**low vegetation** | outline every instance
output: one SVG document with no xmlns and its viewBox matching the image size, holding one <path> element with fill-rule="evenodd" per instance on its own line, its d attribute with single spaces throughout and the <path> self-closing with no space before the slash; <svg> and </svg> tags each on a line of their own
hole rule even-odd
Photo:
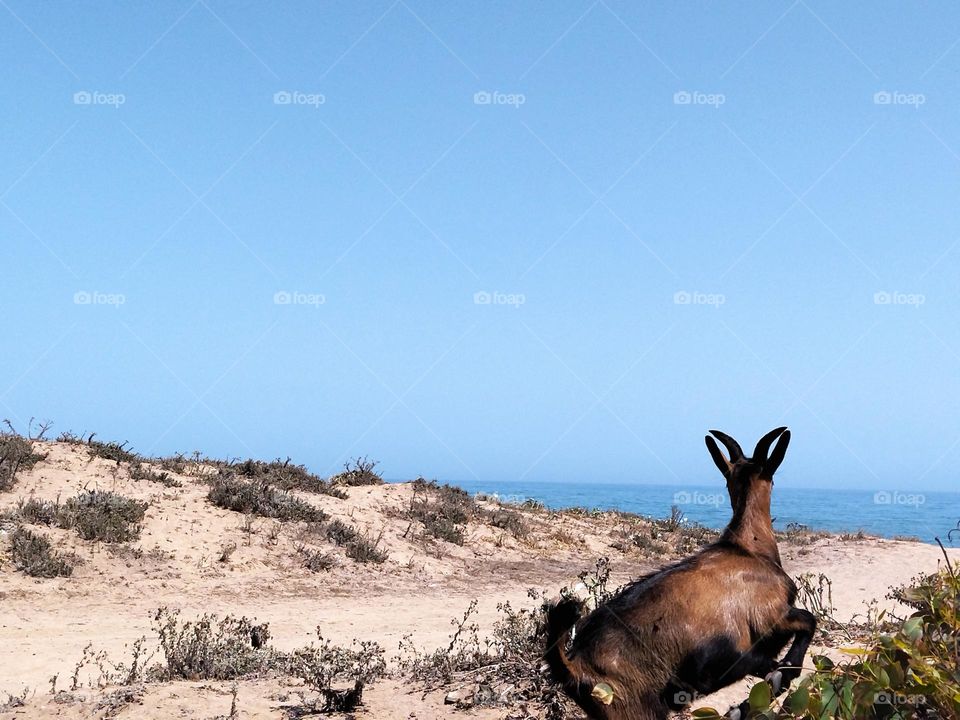
<svg viewBox="0 0 960 720">
<path fill-rule="evenodd" d="M 32 438 L 22 436 L 15 432 L 8 420 L 7 425 L 8 431 L 0 431 L 0 492 L 8 491 L 12 489 L 16 482 L 18 473 L 30 469 L 46 457 L 45 455 L 35 452 Z"/>
<path fill-rule="evenodd" d="M 245 617 L 237 618 L 230 616 L 220 619 L 216 615 L 207 614 L 194 621 L 181 620 L 179 612 L 161 606 L 152 616 L 153 626 L 159 640 L 162 663 L 152 674 L 154 678 L 163 680 L 182 679 L 229 680 L 266 671 L 275 664 L 274 655 L 269 646 L 270 632 L 267 624 L 259 624 Z"/>
<path fill-rule="evenodd" d="M 411 483 L 412 495 L 409 503 L 402 516 L 421 525 L 424 536 L 459 545 L 465 542 L 468 523 L 473 520 L 508 532 L 515 537 L 522 538 L 528 534 L 528 527 L 521 514 L 515 510 L 497 503 L 493 509 L 487 509 L 472 496 L 461 488 L 419 478 Z"/>
<path fill-rule="evenodd" d="M 348 461 L 344 466 L 344 471 L 330 478 L 330 483 L 335 486 L 340 485 L 351 487 L 360 486 L 379 485 L 384 483 L 382 476 L 375 470 L 377 463 L 364 457 Z"/>
<path fill-rule="evenodd" d="M 334 519 L 326 527 L 326 537 L 337 545 L 345 548 L 347 556 L 360 563 L 367 563 L 382 564 L 388 557 L 388 553 L 380 547 L 381 537 L 373 538 L 338 519 Z"/>
<path fill-rule="evenodd" d="M 249 459 L 243 462 L 227 465 L 225 469 L 230 470 L 240 477 L 268 484 L 285 491 L 298 490 L 328 495 L 342 499 L 347 497 L 346 492 L 340 488 L 331 480 L 325 480 L 307 470 L 305 466 L 293 464 L 289 458 L 282 462 L 278 460 L 270 463 Z"/>
<path fill-rule="evenodd" d="M 227 510 L 286 521 L 321 522 L 327 518 L 327 514 L 320 509 L 286 491 L 277 488 L 267 479 L 260 477 L 248 479 L 236 475 L 233 471 L 221 469 L 218 475 L 212 479 L 208 497 L 211 503 Z"/>
<path fill-rule="evenodd" d="M 111 491 L 90 490 L 83 492 L 63 503 L 59 500 L 47 501 L 31 497 L 18 503 L 15 514 L 18 519 L 29 524 L 44 525 L 73 530 L 84 540 L 112 543 L 122 543 L 138 539 L 148 503 L 130 499 Z"/>
<path fill-rule="evenodd" d="M 69 556 L 62 555 L 54 550 L 49 540 L 42 535 L 21 526 L 14 529 L 10 537 L 10 553 L 14 566 L 29 576 L 41 578 L 70 577 L 77 562 L 76 558 Z"/>
<path fill-rule="evenodd" d="M 286 659 L 287 673 L 300 678 L 320 696 L 312 709 L 318 712 L 351 712 L 361 705 L 364 688 L 379 679 L 386 673 L 386 663 L 383 650 L 377 642 L 359 642 L 355 641 L 348 647 L 337 646 L 324 639 L 318 626 L 317 631 L 319 643 L 297 650 Z"/>
</svg>

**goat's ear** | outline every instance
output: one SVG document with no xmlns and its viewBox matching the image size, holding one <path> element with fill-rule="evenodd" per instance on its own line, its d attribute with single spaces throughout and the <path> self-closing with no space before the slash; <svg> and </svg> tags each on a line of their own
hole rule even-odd
<svg viewBox="0 0 960 720">
<path fill-rule="evenodd" d="M 779 467 L 783 460 L 790 440 L 791 434 L 789 430 L 785 430 L 781 435 L 768 459 L 764 464 L 763 471 L 763 477 L 772 478 L 774 474 Z"/>
<path fill-rule="evenodd" d="M 713 437 L 708 434 L 705 438 L 705 442 L 709 452 L 716 465 L 722 474 L 726 477 L 730 473 L 731 465 L 721 451 Z"/>
</svg>

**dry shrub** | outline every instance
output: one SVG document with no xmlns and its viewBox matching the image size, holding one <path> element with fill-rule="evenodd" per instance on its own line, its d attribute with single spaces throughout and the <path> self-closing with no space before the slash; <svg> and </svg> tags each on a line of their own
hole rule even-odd
<svg viewBox="0 0 960 720">
<path fill-rule="evenodd" d="M 357 486 L 379 485 L 384 483 L 382 476 L 375 470 L 377 463 L 364 457 L 354 459 L 344 464 L 344 471 L 330 478 L 330 482 L 334 485 Z"/>
<path fill-rule="evenodd" d="M 323 511 L 285 491 L 273 487 L 269 481 L 258 479 L 246 480 L 235 476 L 232 472 L 221 470 L 217 477 L 212 480 L 208 498 L 214 505 L 233 511 L 286 521 L 321 522 L 328 516 Z"/>
<path fill-rule="evenodd" d="M 158 472 L 148 465 L 139 461 L 130 465 L 130 476 L 132 480 L 154 482 L 158 483 L 170 488 L 175 488 L 182 487 L 182 483 L 168 472 L 164 470 Z"/>
<path fill-rule="evenodd" d="M 370 563 L 381 564 L 388 559 L 388 553 L 380 547 L 382 536 L 373 538 L 338 519 L 334 519 L 326 527 L 326 537 L 337 545 L 345 547 L 347 556 L 361 563 Z"/>
<path fill-rule="evenodd" d="M 410 504 L 404 516 L 423 524 L 425 535 L 459 545 L 463 545 L 468 521 L 478 513 L 479 507 L 470 495 L 460 488 L 419 478 L 412 483 L 413 493 Z"/>
<path fill-rule="evenodd" d="M 151 673 L 161 680 L 185 679 L 190 680 L 229 680 L 262 672 L 270 668 L 275 656 L 267 644 L 270 637 L 268 624 L 259 624 L 244 617 L 238 619 L 231 616 L 220 619 L 215 615 L 207 614 L 195 621 L 181 621 L 178 611 L 172 611 L 162 606 L 152 616 L 154 630 L 158 636 L 164 663 Z"/>
<path fill-rule="evenodd" d="M 10 550 L 12 561 L 17 568 L 30 576 L 43 578 L 66 577 L 71 576 L 77 561 L 72 557 L 61 555 L 53 549 L 48 539 L 41 535 L 22 527 L 17 527 L 10 536 Z"/>
<path fill-rule="evenodd" d="M 112 442 L 102 442 L 94 439 L 95 434 L 91 434 L 87 441 L 88 451 L 91 457 L 97 457 L 115 462 L 119 465 L 122 462 L 127 462 L 133 464 L 139 461 L 139 457 L 128 445 L 126 441 L 122 443 Z"/>
<path fill-rule="evenodd" d="M 83 540 L 113 543 L 127 542 L 139 538 L 141 525 L 148 503 L 130 499 L 111 491 L 90 490 L 66 501 L 62 507 L 58 524 L 62 527 L 72 527 Z"/>
<path fill-rule="evenodd" d="M 323 638 L 318 626 L 317 633 L 320 644 L 299 649 L 290 655 L 287 661 L 287 672 L 301 679 L 321 696 L 313 710 L 320 712 L 353 712 L 361 703 L 364 688 L 384 675 L 386 671 L 384 652 L 377 642 L 353 642 L 350 647 L 335 646 Z"/>
<path fill-rule="evenodd" d="M 13 431 L 9 432 L 0 432 L 0 492 L 11 490 L 16 482 L 18 472 L 22 470 L 29 470 L 47 456 L 33 451 L 33 442 L 29 439 L 21 436 Z"/>
<path fill-rule="evenodd" d="M 269 483 L 285 491 L 299 490 L 327 495 L 343 499 L 347 497 L 346 492 L 337 486 L 331 481 L 325 480 L 307 470 L 305 466 L 293 464 L 288 457 L 285 461 L 276 460 L 270 463 L 249 459 L 245 461 L 229 466 L 238 476 Z"/>
<path fill-rule="evenodd" d="M 85 491 L 61 504 L 59 498 L 55 501 L 46 501 L 31 497 L 18 503 L 16 514 L 21 521 L 33 524 L 59 527 L 65 529 L 74 529 L 83 540 L 117 543 L 129 542 L 139 537 L 142 523 L 148 503 L 132 500 L 111 491 L 91 490 Z"/>
</svg>

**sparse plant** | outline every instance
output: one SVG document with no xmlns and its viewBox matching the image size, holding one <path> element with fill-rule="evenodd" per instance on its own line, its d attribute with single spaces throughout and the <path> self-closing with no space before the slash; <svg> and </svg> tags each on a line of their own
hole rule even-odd
<svg viewBox="0 0 960 720">
<path fill-rule="evenodd" d="M 248 480 L 235 476 L 232 472 L 221 470 L 220 474 L 212 480 L 208 498 L 213 504 L 229 510 L 282 520 L 314 522 L 323 521 L 328 516 L 322 510 L 287 492 L 274 487 L 268 481 L 256 479 Z"/>
<path fill-rule="evenodd" d="M 405 516 L 422 524 L 426 535 L 462 546 L 465 541 L 467 521 L 476 514 L 479 508 L 473 498 L 465 491 L 460 488 L 418 478 L 412 484 L 413 494 Z"/>
<path fill-rule="evenodd" d="M 182 487 L 182 483 L 168 472 L 165 470 L 158 472 L 148 465 L 140 461 L 130 464 L 130 476 L 132 480 L 154 482 L 164 485 L 165 487 L 174 488 Z"/>
<path fill-rule="evenodd" d="M 129 499 L 112 491 L 96 490 L 88 490 L 66 501 L 59 515 L 61 519 L 59 523 L 61 527 L 72 527 L 82 539 L 112 543 L 121 543 L 137 539 L 140 534 L 142 521 L 149 503 Z"/>
<path fill-rule="evenodd" d="M 132 449 L 128 447 L 128 442 L 119 443 L 115 442 L 104 442 L 94 439 L 96 433 L 91 433 L 86 442 L 90 456 L 113 461 L 119 465 L 123 462 L 133 464 L 139 461 L 139 456 Z"/>
<path fill-rule="evenodd" d="M 315 709 L 321 712 L 353 712 L 362 702 L 362 695 L 365 687 L 382 677 L 386 671 L 385 653 L 378 643 L 369 641 L 361 642 L 354 641 L 350 647 L 336 646 L 322 636 L 319 627 L 317 632 L 319 643 L 295 651 L 288 659 L 288 672 L 301 679 L 321 696 Z"/>
<path fill-rule="evenodd" d="M 333 568 L 336 564 L 336 560 L 333 554 L 309 548 L 303 544 L 299 544 L 295 549 L 301 558 L 303 567 L 315 573 L 327 571 Z"/>
<path fill-rule="evenodd" d="M 262 481 L 285 491 L 298 490 L 326 495 L 342 499 L 347 497 L 346 492 L 332 482 L 324 479 L 309 471 L 305 466 L 294 464 L 289 457 L 283 461 L 278 459 L 270 463 L 251 459 L 229 465 L 228 469 L 233 470 L 239 477 Z"/>
<path fill-rule="evenodd" d="M 344 471 L 330 478 L 330 482 L 334 485 L 357 486 L 378 485 L 384 482 L 383 478 L 375 469 L 378 463 L 377 461 L 372 461 L 365 457 L 349 460 L 344 466 Z"/>
<path fill-rule="evenodd" d="M 20 526 L 13 531 L 10 538 L 10 547 L 11 559 L 16 567 L 28 575 L 41 578 L 70 577 L 77 562 L 76 558 L 65 556 L 56 552 L 47 538 L 39 534 Z"/>
<path fill-rule="evenodd" d="M 16 482 L 18 473 L 23 470 L 29 470 L 46 457 L 46 455 L 34 452 L 33 444 L 31 440 L 16 433 L 8 421 L 5 422 L 10 431 L 0 431 L 0 492 L 11 490 Z"/>
<path fill-rule="evenodd" d="M 229 680 L 249 675 L 269 668 L 273 656 L 268 644 L 270 635 L 268 626 L 248 619 L 229 616 L 220 619 L 215 615 L 207 614 L 195 621 L 182 621 L 178 612 L 162 607 L 152 614 L 153 626 L 158 636 L 164 663 L 154 672 L 161 680 L 190 679 Z"/>
</svg>

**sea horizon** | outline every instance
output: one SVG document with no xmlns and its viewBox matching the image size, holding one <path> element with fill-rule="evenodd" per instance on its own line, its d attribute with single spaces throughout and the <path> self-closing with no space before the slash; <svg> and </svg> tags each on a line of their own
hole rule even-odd
<svg viewBox="0 0 960 720">
<path fill-rule="evenodd" d="M 773 495 L 771 511 L 776 529 L 784 530 L 793 522 L 813 530 L 835 533 L 864 533 L 885 538 L 913 538 L 934 545 L 937 537 L 947 547 L 960 547 L 960 491 L 918 491 L 835 488 L 777 487 Z M 655 518 L 669 517 L 673 506 L 679 507 L 687 521 L 721 530 L 729 520 L 731 509 L 724 485 L 675 484 L 630 482 L 604 483 L 577 483 L 558 481 L 509 481 L 469 480 L 450 483 L 472 494 L 484 493 L 509 503 L 522 503 L 527 500 L 539 501 L 554 511 L 576 507 L 604 510 L 617 510 Z"/>
</svg>

